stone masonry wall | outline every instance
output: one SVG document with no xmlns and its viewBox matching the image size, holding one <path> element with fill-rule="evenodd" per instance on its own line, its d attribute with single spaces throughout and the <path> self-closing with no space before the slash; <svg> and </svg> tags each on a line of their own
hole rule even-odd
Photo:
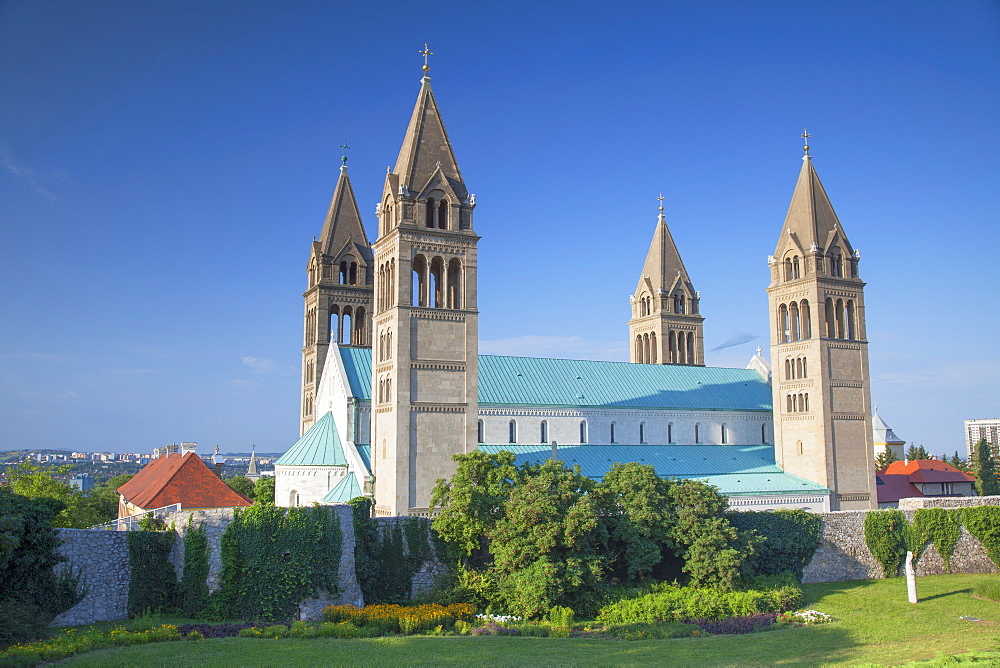
<svg viewBox="0 0 1000 668">
<path fill-rule="evenodd" d="M 428 547 L 431 558 L 421 564 L 419 569 L 412 579 L 410 585 L 410 599 L 415 598 L 432 589 L 437 582 L 438 578 L 446 572 L 447 567 L 439 558 L 435 550 L 435 546 L 428 532 Z M 375 519 L 380 532 L 389 527 L 409 519 L 408 517 L 384 517 Z M 404 548 L 409 554 L 409 546 L 405 545 L 405 532 L 403 532 Z"/>
<path fill-rule="evenodd" d="M 822 514 L 821 543 L 811 561 L 803 571 L 803 583 L 830 582 L 860 579 L 877 579 L 882 577 L 882 569 L 870 553 L 864 538 L 864 518 L 868 511 L 843 511 Z M 964 527 L 951 560 L 952 573 L 996 573 L 996 568 L 979 542 Z M 912 521 L 915 509 L 922 507 L 964 507 L 980 505 L 1000 505 L 1000 497 L 967 497 L 904 499 L 899 504 L 908 521 Z M 917 576 L 944 574 L 944 562 L 931 544 L 926 549 L 918 563 Z"/>
<path fill-rule="evenodd" d="M 87 593 L 78 604 L 56 617 L 51 623 L 55 626 L 71 626 L 123 619 L 128 616 L 128 596 L 130 567 L 126 532 L 100 530 L 56 529 L 62 544 L 57 551 L 68 560 L 56 566 L 57 570 L 69 569 L 80 575 L 81 582 Z"/>
</svg>

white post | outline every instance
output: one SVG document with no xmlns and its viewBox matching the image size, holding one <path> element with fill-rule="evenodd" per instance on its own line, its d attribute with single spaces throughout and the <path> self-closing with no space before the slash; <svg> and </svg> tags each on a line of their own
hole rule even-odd
<svg viewBox="0 0 1000 668">
<path fill-rule="evenodd" d="M 905 563 L 905 574 L 907 582 L 908 601 L 914 604 L 918 603 L 918 599 L 915 574 L 915 570 L 913 566 L 913 554 L 911 551 L 907 551 Z"/>
</svg>

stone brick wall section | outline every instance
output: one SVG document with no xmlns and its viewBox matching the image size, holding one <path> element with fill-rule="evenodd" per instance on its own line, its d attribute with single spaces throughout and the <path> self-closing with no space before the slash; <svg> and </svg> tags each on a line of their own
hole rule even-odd
<svg viewBox="0 0 1000 668">
<path fill-rule="evenodd" d="M 57 551 L 68 560 L 58 565 L 56 569 L 70 569 L 81 574 L 81 584 L 86 588 L 86 596 L 75 606 L 59 615 L 53 622 L 54 626 L 73 626 L 97 622 L 123 619 L 128 616 L 129 558 L 126 532 L 99 530 L 57 529 L 62 544 Z"/>
<path fill-rule="evenodd" d="M 415 598 L 428 591 L 433 589 L 439 577 L 445 573 L 447 569 L 446 565 L 439 559 L 433 542 L 428 533 L 428 547 L 431 558 L 423 563 L 411 580 L 410 593 L 410 599 Z M 393 525 L 409 519 L 405 517 L 383 517 L 376 520 L 380 532 Z M 409 548 L 405 544 L 406 536 L 403 532 L 404 548 L 408 554 Z"/>
<path fill-rule="evenodd" d="M 868 511 L 843 511 L 822 514 L 821 543 L 811 561 L 803 572 L 803 583 L 832 582 L 862 579 L 877 579 L 882 577 L 882 568 L 873 558 L 864 540 L 864 518 Z M 998 571 L 978 541 L 964 528 L 951 560 L 952 573 L 994 573 Z M 1000 505 L 1000 496 L 986 497 L 958 497 L 902 499 L 899 507 L 910 522 L 913 518 L 914 512 L 917 508 L 937 507 L 951 508 L 984 505 Z M 927 547 L 918 563 L 917 576 L 945 574 L 944 562 L 932 545 Z"/>
</svg>

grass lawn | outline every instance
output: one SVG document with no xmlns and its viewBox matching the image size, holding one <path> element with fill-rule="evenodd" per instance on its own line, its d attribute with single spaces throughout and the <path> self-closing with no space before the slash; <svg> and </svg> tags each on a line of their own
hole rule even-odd
<svg viewBox="0 0 1000 668">
<path fill-rule="evenodd" d="M 816 665 L 874 663 L 893 664 L 976 650 L 1000 650 L 1000 603 L 971 598 L 970 592 L 975 583 L 994 575 L 943 575 L 918 579 L 919 605 L 907 603 L 905 579 L 847 582 L 804 586 L 807 606 L 833 615 L 834 623 L 764 632 L 750 635 L 633 642 L 604 640 L 501 637 L 435 637 L 417 636 L 356 640 L 308 639 L 265 640 L 236 638 L 144 645 L 80 655 L 62 662 L 74 666 L 210 665 L 214 666 L 341 665 L 599 665 L 654 664 L 716 666 L 739 665 Z M 981 618 L 981 622 L 961 620 L 961 616 Z"/>
</svg>

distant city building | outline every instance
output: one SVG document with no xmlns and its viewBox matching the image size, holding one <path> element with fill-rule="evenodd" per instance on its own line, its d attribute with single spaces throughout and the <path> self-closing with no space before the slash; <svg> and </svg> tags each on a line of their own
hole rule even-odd
<svg viewBox="0 0 1000 668">
<path fill-rule="evenodd" d="M 968 456 L 972 458 L 976 443 L 981 439 L 986 439 L 994 452 L 997 452 L 1000 447 L 1000 418 L 995 418 L 991 419 L 973 419 L 964 421 Z"/>
<path fill-rule="evenodd" d="M 70 481 L 70 486 L 81 491 L 88 491 L 94 488 L 95 482 L 94 478 L 85 473 L 83 474 L 78 474 L 72 477 Z"/>
</svg>

